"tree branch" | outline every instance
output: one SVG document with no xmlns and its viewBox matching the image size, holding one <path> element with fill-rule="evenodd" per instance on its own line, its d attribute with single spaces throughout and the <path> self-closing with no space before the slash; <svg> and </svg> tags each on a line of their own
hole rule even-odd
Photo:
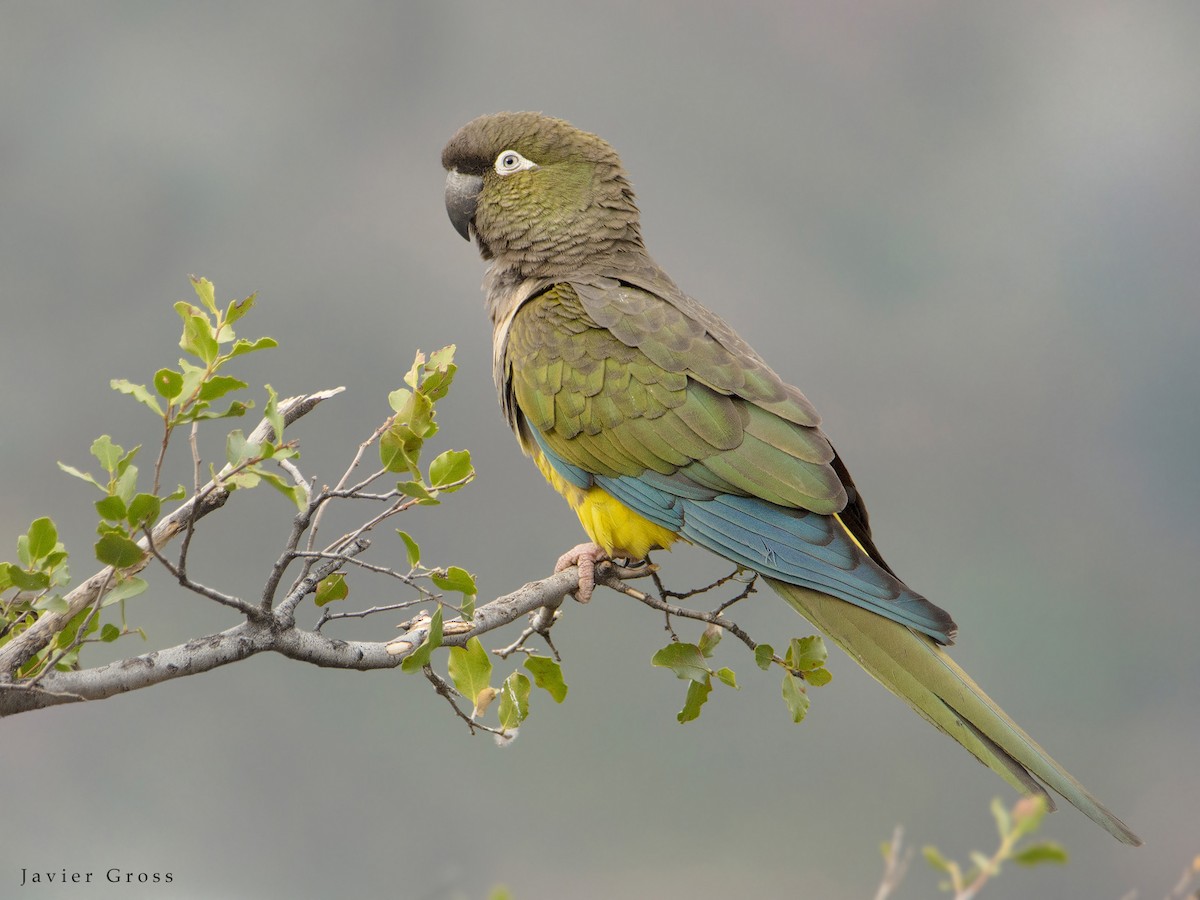
<svg viewBox="0 0 1200 900">
<path fill-rule="evenodd" d="M 27 629 L 0 648 L 0 678 L 9 677 L 51 642 L 75 616 L 91 604 L 98 602 L 115 581 L 113 567 L 106 567 L 71 590 L 65 597 L 66 609 L 58 612 L 45 612 Z M 221 483 L 222 476 L 233 467 L 226 465 L 219 474 L 194 496 L 156 524 L 152 532 L 153 544 L 160 548 L 208 514 L 224 505 L 231 491 Z M 278 404 L 278 411 L 287 425 L 308 413 L 322 401 L 345 390 L 340 387 L 284 400 Z M 248 437 L 248 442 L 255 443 L 275 438 L 274 430 L 264 417 Z M 141 571 L 150 562 L 151 556 L 148 552 L 140 562 L 122 571 L 126 576 Z M 149 542 L 143 537 L 139 543 L 146 550 Z"/>
<path fill-rule="evenodd" d="M 280 614 L 258 621 L 246 621 L 224 631 L 150 653 L 86 670 L 46 673 L 38 687 L 0 682 L 0 717 L 66 703 L 103 699 L 180 677 L 199 674 L 268 650 L 316 666 L 364 671 L 396 667 L 428 637 L 429 623 L 427 616 L 411 626 L 403 635 L 389 642 L 344 641 L 289 625 Z M 463 646 L 472 637 L 506 626 L 522 616 L 548 605 L 556 606 L 578 588 L 578 570 L 574 567 L 541 580 L 532 582 L 477 608 L 470 622 L 455 618 L 445 623 L 443 646 Z"/>
</svg>

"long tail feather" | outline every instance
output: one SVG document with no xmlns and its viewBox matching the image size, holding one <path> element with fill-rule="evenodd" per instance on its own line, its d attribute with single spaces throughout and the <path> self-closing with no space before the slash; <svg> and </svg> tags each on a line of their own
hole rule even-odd
<svg viewBox="0 0 1200 900">
<path fill-rule="evenodd" d="M 1045 793 L 1042 782 L 1122 842 L 1136 846 L 1143 841 L 1105 807 L 1013 721 L 936 643 L 926 636 L 839 599 L 770 579 L 771 587 L 797 611 L 838 644 L 872 676 L 940 730 L 947 734 L 1022 793 Z"/>
</svg>

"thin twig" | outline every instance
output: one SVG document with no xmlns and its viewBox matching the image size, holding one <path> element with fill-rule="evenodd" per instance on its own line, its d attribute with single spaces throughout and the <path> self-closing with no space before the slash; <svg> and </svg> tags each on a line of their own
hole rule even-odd
<svg viewBox="0 0 1200 900">
<path fill-rule="evenodd" d="M 1186 900 L 1186 898 L 1200 896 L 1200 889 L 1193 893 L 1189 893 L 1189 889 L 1193 884 L 1200 869 L 1200 855 L 1197 855 L 1184 871 L 1176 885 L 1164 900 Z"/>
<path fill-rule="evenodd" d="M 189 435 L 189 441 L 193 462 L 193 497 L 201 498 L 201 486 L 200 482 L 202 461 L 197 444 L 198 422 L 193 420 Z M 181 544 L 178 560 L 178 569 L 186 578 L 188 553 L 196 522 L 195 512 L 198 504 L 194 504 L 185 524 L 185 532 Z M 216 484 L 218 480 L 214 478 L 210 484 Z"/>
<path fill-rule="evenodd" d="M 60 649 L 58 653 L 48 660 L 40 673 L 28 683 L 32 686 L 37 686 L 45 675 L 54 670 L 60 660 L 64 658 L 70 651 L 81 645 L 91 624 L 101 609 L 104 596 L 107 592 L 109 586 L 105 585 L 97 594 L 95 599 L 90 605 L 87 617 L 76 630 L 75 637 L 69 645 Z M 113 572 L 110 569 L 108 573 L 110 583 Z"/>
<path fill-rule="evenodd" d="M 466 723 L 472 734 L 478 729 L 488 732 L 501 737 L 509 737 L 510 733 L 492 727 L 480 722 L 464 713 L 455 700 L 455 696 L 461 696 L 453 686 L 434 671 L 430 665 L 423 667 L 423 673 L 433 686 L 438 694 L 446 699 L 458 717 Z"/>
<path fill-rule="evenodd" d="M 885 867 L 883 877 L 876 894 L 874 900 L 886 900 L 900 884 L 904 877 L 913 856 L 913 847 L 902 847 L 903 837 L 903 828 L 899 824 L 895 826 L 885 857 Z"/>
<path fill-rule="evenodd" d="M 596 581 L 612 589 L 625 594 L 652 608 L 673 616 L 687 618 L 719 626 L 731 633 L 754 651 L 759 645 L 740 626 L 718 613 L 703 612 L 668 603 L 660 598 L 652 596 L 626 585 L 618 576 L 606 572 L 602 574 L 598 568 Z"/>
<path fill-rule="evenodd" d="M 351 475 L 360 463 L 365 452 L 390 426 L 394 417 L 389 417 L 365 440 L 360 444 L 352 460 L 334 489 L 339 491 L 344 489 Z M 313 550 L 323 513 L 323 506 L 316 510 L 309 536 L 306 549 Z"/>
<path fill-rule="evenodd" d="M 306 503 L 311 494 L 311 489 L 297 466 L 288 459 L 276 459 L 277 465 L 291 476 L 296 487 L 303 491 Z"/>
<path fill-rule="evenodd" d="M 181 586 L 192 592 L 239 611 L 251 619 L 262 619 L 262 611 L 253 605 L 231 595 L 225 594 L 191 579 L 182 568 L 175 565 L 162 554 L 155 545 L 149 532 L 146 532 L 148 550 L 177 580 Z"/>
<path fill-rule="evenodd" d="M 341 619 L 364 618 L 384 612 L 390 612 L 408 609 L 420 604 L 429 602 L 429 597 L 416 597 L 409 600 L 386 605 L 375 606 L 362 610 L 346 612 L 331 612 L 328 606 L 324 608 L 321 616 L 313 627 L 313 631 L 320 632 L 323 626 L 328 622 Z"/>
<path fill-rule="evenodd" d="M 337 571 L 350 559 L 366 551 L 371 546 L 370 541 L 364 538 L 360 538 L 345 548 L 340 554 L 312 567 L 308 575 L 302 579 L 289 593 L 279 605 L 276 614 L 277 621 L 284 626 L 294 625 L 294 611 L 303 598 L 315 590 L 320 581 Z"/>
</svg>

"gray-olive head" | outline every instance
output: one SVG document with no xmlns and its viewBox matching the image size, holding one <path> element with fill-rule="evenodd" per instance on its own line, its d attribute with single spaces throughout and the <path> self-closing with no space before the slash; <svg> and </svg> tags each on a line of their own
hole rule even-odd
<svg viewBox="0 0 1200 900">
<path fill-rule="evenodd" d="M 579 266 L 587 260 L 642 247 L 637 209 L 631 187 L 616 153 L 608 143 L 561 120 L 530 112 L 485 115 L 465 124 L 443 149 L 442 163 L 447 172 L 445 202 L 453 226 L 468 241 L 474 234 L 482 257 L 529 274 L 551 267 Z"/>
</svg>

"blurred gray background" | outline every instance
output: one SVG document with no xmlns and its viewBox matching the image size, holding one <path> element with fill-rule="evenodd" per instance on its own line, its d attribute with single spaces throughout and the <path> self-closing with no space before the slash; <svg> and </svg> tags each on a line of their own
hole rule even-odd
<svg viewBox="0 0 1200 900">
<path fill-rule="evenodd" d="M 1068 807 L 1043 829 L 1073 854 L 1066 868 L 1006 871 L 986 897 L 1162 897 L 1200 847 L 1200 667 L 1196 561 L 1200 544 L 1200 228 L 1200 13 L 1194 3 L 825 4 L 616 2 L 594 5 L 510 3 L 2 3 L 0 14 L 0 558 L 36 515 L 56 518 L 79 578 L 93 571 L 91 490 L 56 470 L 56 458 L 84 467 L 97 433 L 129 445 L 156 441 L 153 417 L 107 387 L 112 376 L 144 381 L 177 357 L 175 299 L 190 299 L 189 272 L 211 277 L 222 300 L 260 291 L 260 306 L 241 332 L 276 336 L 282 348 L 246 359 L 245 378 L 289 394 L 343 384 L 350 390 L 296 427 L 306 472 L 331 483 L 386 410 L 415 349 L 458 343 L 461 369 L 433 449 L 471 447 L 480 477 L 467 491 L 398 523 L 421 539 L 427 559 L 476 571 L 484 599 L 541 576 L 581 534 L 573 516 L 520 455 L 495 408 L 477 254 L 452 231 L 443 209 L 440 147 L 467 118 L 502 109 L 542 109 L 606 136 L 620 151 L 638 189 L 649 248 L 680 285 L 724 316 L 815 403 L 869 502 L 882 552 L 908 581 L 953 612 L 962 629 L 955 657 L 1033 734 L 1147 839 L 1144 850 L 1124 849 Z M 604 592 L 587 608 L 572 606 L 555 632 L 571 693 L 562 707 L 535 693 L 533 715 L 510 749 L 469 734 L 423 681 L 396 673 L 346 674 L 266 657 L 105 702 L 24 715 L 0 725 L 5 788 L 0 894 L 15 896 L 21 869 L 173 872 L 170 887 L 72 887 L 70 896 L 482 898 L 497 883 L 526 898 L 795 896 L 869 898 L 880 876 L 879 843 L 902 821 L 913 841 L 961 858 L 995 842 L 987 803 L 1009 789 L 837 654 L 805 724 L 791 725 L 770 677 L 728 640 L 719 658 L 740 673 L 740 695 L 718 687 L 698 723 L 676 724 L 685 686 L 648 660 L 665 639 L 659 616 Z M 287 534 L 290 507 L 276 493 L 242 495 L 203 525 L 193 571 L 230 592 L 254 592 Z M 225 627 L 234 620 L 212 604 L 172 590 L 161 573 L 128 613 L 150 636 L 115 646 L 128 655 Z M 739 612 L 752 633 L 782 640 L 811 631 L 768 593 Z M 720 568 L 687 548 L 670 554 L 672 584 L 696 584 Z M 934 897 L 937 880 L 918 859 L 900 897 Z M 341 633 L 386 639 L 394 623 L 385 616 Z M 390 587 L 362 582 L 351 603 L 386 601 Z M 182 444 L 167 478 L 188 479 Z"/>
</svg>

